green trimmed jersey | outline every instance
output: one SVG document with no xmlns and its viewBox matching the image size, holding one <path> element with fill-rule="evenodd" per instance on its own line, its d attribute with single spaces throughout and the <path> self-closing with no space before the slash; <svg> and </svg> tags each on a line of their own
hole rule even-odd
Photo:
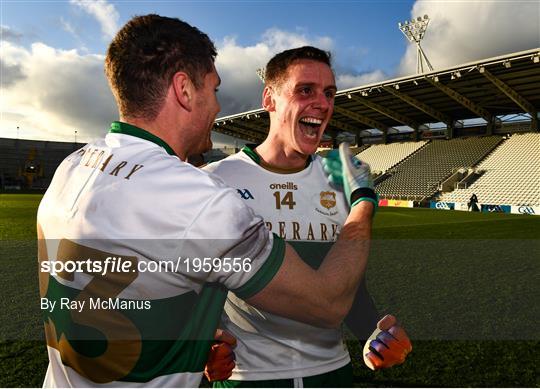
<svg viewBox="0 0 540 389">
<path fill-rule="evenodd" d="M 328 185 L 319 156 L 312 156 L 309 165 L 300 172 L 288 174 L 273 173 L 260 166 L 258 156 L 248 147 L 242 151 L 221 161 L 210 164 L 205 169 L 220 177 L 228 185 L 236 189 L 238 196 L 257 213 L 263 217 L 269 229 L 292 245 L 304 261 L 313 268 L 318 268 L 336 238 L 349 212 L 344 193 Z M 231 291 L 227 298 L 222 325 L 236 336 L 238 342 L 235 352 L 237 364 L 230 379 L 247 381 L 286 379 L 318 375 L 338 369 L 350 362 L 349 354 L 343 341 L 341 329 L 326 329 L 313 326 L 266 312 L 249 305 L 243 297 Z"/>
<path fill-rule="evenodd" d="M 214 335 L 221 316 L 227 291 L 231 290 L 246 299 L 262 289 L 278 271 L 284 257 L 284 241 L 270 233 L 262 221 L 232 190 L 210 175 L 180 160 L 165 142 L 142 129 L 116 121 L 105 138 L 89 144 L 67 157 L 58 168 L 38 210 L 38 225 L 41 304 L 50 363 L 44 383 L 44 387 L 93 387 L 99 385 L 118 387 L 198 387 Z"/>
</svg>

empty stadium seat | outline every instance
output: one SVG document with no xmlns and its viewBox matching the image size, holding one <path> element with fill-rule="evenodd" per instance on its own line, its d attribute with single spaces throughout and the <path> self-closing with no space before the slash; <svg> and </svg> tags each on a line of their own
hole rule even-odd
<svg viewBox="0 0 540 389">
<path fill-rule="evenodd" d="M 443 194 L 440 198 L 441 201 L 452 202 L 468 202 L 473 193 L 477 195 L 479 202 L 486 204 L 525 205 L 531 206 L 540 205 L 540 133 L 526 133 L 522 134 L 515 134 L 505 141 L 490 155 L 484 161 L 478 165 L 478 169 L 487 171 L 467 189 L 457 189 L 451 192 Z"/>
<path fill-rule="evenodd" d="M 356 157 L 369 164 L 373 172 L 383 173 L 407 157 L 426 144 L 426 141 L 421 141 L 417 142 L 401 142 L 397 143 L 373 145 L 369 148 L 360 152 Z"/>
<path fill-rule="evenodd" d="M 381 197 L 415 199 L 420 200 L 432 196 L 438 191 L 438 187 L 441 182 L 459 168 L 474 166 L 501 142 L 502 138 L 498 136 L 485 136 L 487 137 L 462 138 L 447 140 L 434 140 L 426 144 L 394 167 L 388 170 L 391 175 L 375 187 Z M 385 153 L 390 145 L 380 145 L 381 154 Z"/>
</svg>

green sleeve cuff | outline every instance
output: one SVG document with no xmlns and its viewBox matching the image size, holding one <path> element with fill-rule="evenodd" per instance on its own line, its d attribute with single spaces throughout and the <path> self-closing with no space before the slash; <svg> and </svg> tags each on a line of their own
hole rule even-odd
<svg viewBox="0 0 540 389">
<path fill-rule="evenodd" d="M 285 255 L 285 241 L 273 233 L 274 239 L 272 249 L 268 257 L 265 262 L 257 272 L 257 273 L 250 278 L 243 286 L 232 291 L 241 299 L 245 300 L 261 291 L 273 278 L 281 266 Z"/>
<path fill-rule="evenodd" d="M 375 199 L 370 197 L 361 197 L 359 198 L 351 204 L 351 210 L 352 208 L 352 207 L 363 201 L 367 201 L 372 203 L 374 205 L 372 217 L 374 217 L 378 208 L 379 197 L 377 193 Z"/>
</svg>

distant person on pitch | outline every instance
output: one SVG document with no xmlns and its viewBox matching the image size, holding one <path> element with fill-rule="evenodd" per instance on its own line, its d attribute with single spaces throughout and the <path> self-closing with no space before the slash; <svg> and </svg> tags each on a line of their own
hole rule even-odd
<svg viewBox="0 0 540 389">
<path fill-rule="evenodd" d="M 475 193 L 473 193 L 469 200 L 468 207 L 469 210 L 473 212 L 478 212 L 479 210 L 477 203 L 478 205 L 478 199 Z"/>
</svg>

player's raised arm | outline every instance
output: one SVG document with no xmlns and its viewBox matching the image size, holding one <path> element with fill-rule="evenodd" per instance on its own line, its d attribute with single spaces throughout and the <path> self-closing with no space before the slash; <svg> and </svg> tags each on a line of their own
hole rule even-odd
<svg viewBox="0 0 540 389">
<path fill-rule="evenodd" d="M 333 181 L 343 181 L 346 197 L 352 206 L 351 211 L 341 231 L 339 238 L 327 255 L 318 270 L 314 270 L 304 263 L 291 246 L 287 245 L 283 263 L 277 274 L 265 288 L 247 300 L 250 304 L 270 312 L 322 327 L 338 327 L 349 311 L 361 278 L 366 268 L 370 245 L 372 216 L 377 203 L 371 179 L 369 166 L 350 156 L 348 145 L 341 144 L 339 158 L 327 162 L 327 171 Z"/>
</svg>

